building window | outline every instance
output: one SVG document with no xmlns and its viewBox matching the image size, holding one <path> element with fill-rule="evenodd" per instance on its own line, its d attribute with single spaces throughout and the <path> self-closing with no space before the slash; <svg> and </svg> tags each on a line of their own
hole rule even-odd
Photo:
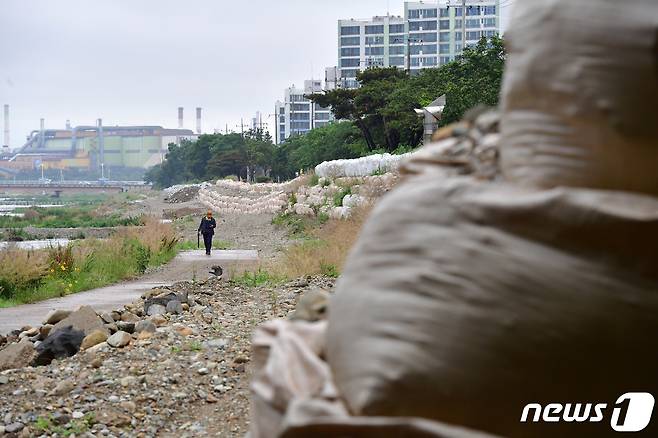
<svg viewBox="0 0 658 438">
<path fill-rule="evenodd" d="M 422 21 L 420 22 L 410 22 L 409 25 L 409 30 L 412 31 L 433 30 L 437 30 L 437 21 Z"/>
<path fill-rule="evenodd" d="M 358 47 L 353 47 L 351 48 L 342 48 L 341 51 L 341 56 L 344 57 L 356 56 L 360 56 L 360 48 Z"/>
<path fill-rule="evenodd" d="M 440 20 L 439 23 L 439 28 L 443 30 L 451 29 L 450 28 L 450 20 Z"/>
<path fill-rule="evenodd" d="M 357 70 L 348 69 L 344 69 L 342 70 L 341 71 L 341 78 L 355 78 L 357 74 Z"/>
<path fill-rule="evenodd" d="M 434 33 L 420 33 L 410 34 L 410 37 L 412 41 L 432 42 L 436 42 L 437 40 L 437 33 L 432 32 Z"/>
<path fill-rule="evenodd" d="M 280 116 L 279 118 L 279 122 L 281 123 L 285 123 L 285 116 Z"/>
<path fill-rule="evenodd" d="M 455 15 L 456 17 L 460 17 L 463 16 L 463 12 L 461 7 L 456 7 L 455 10 Z"/>
<path fill-rule="evenodd" d="M 295 103 L 293 104 L 292 105 L 292 111 L 304 111 L 308 112 L 309 110 L 309 103 Z"/>
<path fill-rule="evenodd" d="M 450 33 L 446 32 L 441 32 L 439 35 L 439 41 L 444 42 L 449 42 L 450 40 Z"/>
<path fill-rule="evenodd" d="M 450 53 L 450 44 L 440 44 L 439 47 L 439 53 L 443 54 Z"/>
<path fill-rule="evenodd" d="M 484 21 L 484 26 L 487 27 L 496 27 L 496 18 L 485 18 Z"/>
<path fill-rule="evenodd" d="M 301 113 L 291 113 L 291 120 L 296 121 L 305 121 L 310 120 L 310 115 L 308 112 L 305 112 Z"/>
<path fill-rule="evenodd" d="M 470 41 L 477 40 L 479 40 L 481 37 L 481 32 L 479 31 L 469 31 L 467 32 L 466 33 L 466 39 Z"/>
<path fill-rule="evenodd" d="M 440 61 L 440 65 L 444 65 L 449 63 L 450 61 L 451 63 L 451 57 L 447 56 L 441 56 L 439 60 Z"/>
<path fill-rule="evenodd" d="M 455 29 L 460 29 L 462 28 L 463 20 L 461 19 L 456 19 L 455 22 Z"/>
<path fill-rule="evenodd" d="M 371 36 L 365 38 L 365 44 L 370 45 L 383 45 L 384 43 L 384 37 L 382 36 Z"/>
<path fill-rule="evenodd" d="M 280 107 L 279 110 L 279 114 L 285 114 L 285 109 L 284 107 Z"/>
<path fill-rule="evenodd" d="M 384 26 L 382 25 L 368 25 L 366 26 L 365 27 L 365 34 L 383 34 L 384 32 Z"/>
<path fill-rule="evenodd" d="M 391 24 L 393 25 L 389 25 L 389 33 L 393 34 L 394 33 L 403 33 L 405 32 L 405 28 L 404 24 Z"/>
<path fill-rule="evenodd" d="M 448 5 L 448 7 L 440 9 L 440 17 L 444 18 L 449 16 L 450 7 Z"/>
<path fill-rule="evenodd" d="M 360 37 L 345 37 L 341 38 L 341 46 L 359 46 L 360 44 Z"/>
<path fill-rule="evenodd" d="M 358 67 L 360 63 L 359 59 L 351 59 L 347 58 L 349 59 L 341 59 L 341 67 Z"/>
<path fill-rule="evenodd" d="M 496 15 L 496 6 L 494 5 L 492 6 L 484 6 L 484 15 Z"/>
<path fill-rule="evenodd" d="M 308 130 L 309 128 L 309 122 L 307 121 L 294 121 L 296 122 L 292 122 L 292 130 L 298 131 L 299 130 L 304 130 L 302 129 Z"/>
<path fill-rule="evenodd" d="M 460 31 L 456 32 L 455 33 L 455 41 L 461 41 L 462 39 L 462 32 Z"/>
<path fill-rule="evenodd" d="M 412 45 L 411 48 L 411 54 L 415 55 L 420 54 L 436 54 L 437 52 L 437 48 L 436 44 L 425 44 L 421 45 Z"/>
<path fill-rule="evenodd" d="M 485 36 L 490 38 L 498 34 L 499 33 L 495 30 L 486 30 L 488 31 L 483 31 L 483 33 Z"/>
<path fill-rule="evenodd" d="M 320 113 L 315 113 L 314 118 L 315 116 L 315 120 L 330 120 L 330 114 L 325 112 L 318 112 Z"/>
<path fill-rule="evenodd" d="M 467 19 L 466 21 L 466 25 L 467 29 L 472 29 L 474 28 L 479 29 L 481 24 L 480 19 Z"/>
<path fill-rule="evenodd" d="M 404 44 L 406 41 L 404 35 L 397 35 L 393 36 L 389 36 L 389 44 Z"/>
<path fill-rule="evenodd" d="M 392 66 L 404 66 L 405 64 L 405 58 L 403 57 L 391 57 L 389 60 L 389 65 Z"/>
<path fill-rule="evenodd" d="M 472 6 L 472 5 L 467 7 L 467 16 L 476 16 L 481 15 L 481 7 L 479 6 Z"/>
<path fill-rule="evenodd" d="M 437 16 L 437 9 L 416 9 L 412 10 L 409 10 L 409 18 L 411 19 L 428 18 L 436 18 Z"/>
<path fill-rule="evenodd" d="M 366 59 L 366 66 L 371 67 L 383 67 L 384 65 L 384 59 L 382 58 L 376 57 L 374 58 L 370 58 Z"/>
<path fill-rule="evenodd" d="M 359 35 L 360 33 L 360 27 L 358 26 L 347 26 L 345 27 L 341 27 L 341 35 Z"/>
<path fill-rule="evenodd" d="M 461 40 L 460 38 L 459 42 L 455 43 L 455 52 L 459 53 L 460 52 L 462 51 L 462 47 Z"/>
<path fill-rule="evenodd" d="M 393 46 L 389 48 L 389 55 L 401 55 L 405 54 L 405 47 L 403 46 Z"/>
<path fill-rule="evenodd" d="M 365 51 L 365 55 L 368 56 L 383 56 L 384 54 L 384 47 L 366 47 Z"/>
</svg>

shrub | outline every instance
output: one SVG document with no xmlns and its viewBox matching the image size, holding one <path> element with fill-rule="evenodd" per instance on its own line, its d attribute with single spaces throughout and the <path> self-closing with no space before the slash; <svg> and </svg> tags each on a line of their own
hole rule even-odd
<svg viewBox="0 0 658 438">
<path fill-rule="evenodd" d="M 259 176 L 255 178 L 256 183 L 268 183 L 272 182 L 272 179 L 270 177 L 266 176 Z"/>
<path fill-rule="evenodd" d="M 351 195 L 352 192 L 351 187 L 346 187 L 341 190 L 341 191 L 337 192 L 334 196 L 333 202 L 335 207 L 339 207 L 343 206 L 343 200 L 345 196 L 350 195 Z"/>
</svg>

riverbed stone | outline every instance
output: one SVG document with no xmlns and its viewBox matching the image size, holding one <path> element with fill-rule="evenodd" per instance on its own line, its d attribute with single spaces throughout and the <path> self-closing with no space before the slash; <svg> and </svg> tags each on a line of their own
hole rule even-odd
<svg viewBox="0 0 658 438">
<path fill-rule="evenodd" d="M 81 306 L 78 310 L 74 311 L 69 316 L 55 324 L 50 334 L 57 332 L 56 331 L 68 326 L 73 326 L 75 329 L 80 330 L 87 335 L 96 330 L 102 330 L 109 334 L 109 331 L 106 329 L 102 320 L 90 306 Z"/>
<path fill-rule="evenodd" d="M 86 336 L 83 341 L 81 345 L 81 350 L 86 350 L 94 346 L 106 341 L 108 339 L 108 335 L 106 332 L 99 330 L 95 330 L 95 331 Z"/>
<path fill-rule="evenodd" d="M 179 314 L 183 313 L 182 303 L 180 301 L 176 300 L 172 300 L 167 303 L 166 310 L 167 313 L 175 314 Z"/>
<path fill-rule="evenodd" d="M 47 315 L 44 321 L 44 325 L 47 324 L 54 325 L 66 318 L 72 313 L 70 310 L 56 309 L 50 311 Z"/>
<path fill-rule="evenodd" d="M 0 371 L 22 368 L 29 365 L 36 355 L 36 351 L 32 343 L 27 340 L 24 340 L 19 343 L 11 344 L 1 351 L 0 352 Z"/>
<path fill-rule="evenodd" d="M 111 336 L 107 340 L 107 344 L 113 347 L 117 348 L 121 348 L 126 346 L 131 343 L 132 338 L 130 334 L 122 331 L 118 331 L 118 332 Z"/>
</svg>

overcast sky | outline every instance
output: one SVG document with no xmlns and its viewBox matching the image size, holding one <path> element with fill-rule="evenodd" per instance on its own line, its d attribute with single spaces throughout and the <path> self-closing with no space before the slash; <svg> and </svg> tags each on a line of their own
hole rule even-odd
<svg viewBox="0 0 658 438">
<path fill-rule="evenodd" d="M 106 125 L 158 125 L 177 128 L 177 106 L 185 107 L 185 128 L 194 129 L 194 107 L 204 108 L 203 127 L 205 132 L 221 129 L 237 130 L 242 116 L 247 123 L 257 110 L 266 115 L 273 112 L 275 100 L 282 98 L 284 88 L 313 77 L 324 78 L 324 67 L 337 65 L 337 20 L 341 18 L 361 18 L 385 14 L 390 6 L 391 15 L 403 15 L 403 0 L 215 0 L 0 0 L 0 104 L 11 104 L 11 147 L 21 147 L 27 134 L 38 127 L 40 118 L 46 118 L 46 128 L 64 128 L 67 118 L 74 125 L 92 124 L 101 117 Z"/>
</svg>

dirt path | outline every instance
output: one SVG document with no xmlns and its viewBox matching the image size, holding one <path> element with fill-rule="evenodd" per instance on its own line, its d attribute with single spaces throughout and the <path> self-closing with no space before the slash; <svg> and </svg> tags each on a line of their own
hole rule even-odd
<svg viewBox="0 0 658 438">
<path fill-rule="evenodd" d="M 204 280 L 208 277 L 211 268 L 218 265 L 223 268 L 228 276 L 238 271 L 257 265 L 258 261 L 258 252 L 254 250 L 230 250 L 226 251 L 214 251 L 212 256 L 208 257 L 201 251 L 187 251 L 181 253 L 167 265 L 137 280 L 118 284 L 36 303 L 0 309 L 0 334 L 5 334 L 26 325 L 35 326 L 40 324 L 51 309 L 73 309 L 81 305 L 90 305 L 98 311 L 110 311 L 130 303 L 139 298 L 143 292 L 153 288 L 174 283 L 179 281 Z"/>
</svg>

